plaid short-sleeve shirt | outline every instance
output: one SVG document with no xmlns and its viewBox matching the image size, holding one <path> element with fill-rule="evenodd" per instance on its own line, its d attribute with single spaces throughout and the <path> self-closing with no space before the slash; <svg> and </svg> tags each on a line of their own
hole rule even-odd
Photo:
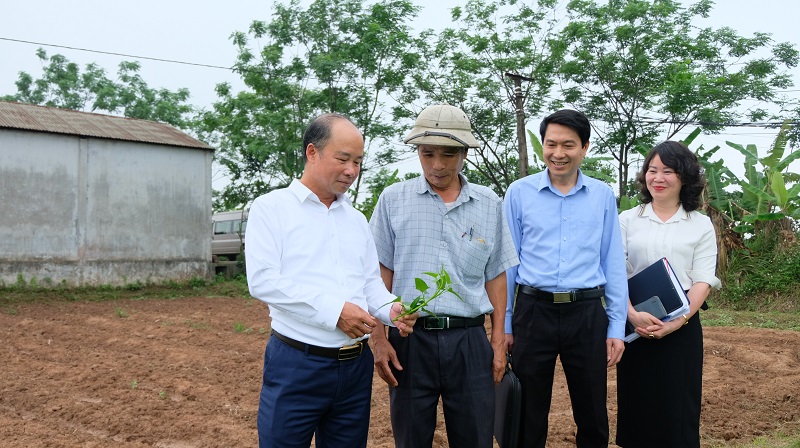
<svg viewBox="0 0 800 448">
<path fill-rule="evenodd" d="M 449 209 L 441 197 L 432 190 L 423 176 L 389 186 L 381 195 L 371 219 L 370 226 L 376 244 L 379 262 L 394 272 L 392 292 L 407 302 L 420 295 L 415 286 L 415 278 L 420 277 L 435 289 L 432 279 L 423 272 L 438 272 L 443 266 L 450 275 L 454 290 L 463 298 L 463 302 L 451 294 L 443 294 L 428 306 L 436 315 L 470 317 L 490 313 L 493 309 L 485 289 L 485 284 L 518 263 L 516 252 L 504 215 L 502 201 L 491 189 L 468 183 L 464 175 L 459 175 L 462 185 L 459 196 Z"/>
</svg>

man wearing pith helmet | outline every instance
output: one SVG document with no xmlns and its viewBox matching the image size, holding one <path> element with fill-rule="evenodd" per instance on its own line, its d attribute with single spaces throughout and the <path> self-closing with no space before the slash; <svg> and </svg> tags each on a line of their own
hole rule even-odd
<svg viewBox="0 0 800 448">
<path fill-rule="evenodd" d="M 437 272 L 443 268 L 449 273 L 456 295 L 447 292 L 426 306 L 434 315 L 419 318 L 410 337 L 404 338 L 392 327 L 387 334 L 377 329 L 372 336 L 376 370 L 390 388 L 391 418 L 396 447 L 432 447 L 438 400 L 442 398 L 448 441 L 451 447 L 480 448 L 493 446 L 495 383 L 502 379 L 506 360 L 506 348 L 504 335 L 506 292 L 505 270 L 518 263 L 500 199 L 491 189 L 469 183 L 461 171 L 470 148 L 479 147 L 466 114 L 455 106 L 439 104 L 428 107 L 421 112 L 403 142 L 417 146 L 423 176 L 389 186 L 380 196 L 370 223 L 378 252 L 381 275 L 388 289 L 408 302 L 420 294 L 415 285 L 415 277 L 426 278 L 433 289 L 437 286 L 423 272 Z M 487 313 L 492 323 L 491 341 L 487 337 L 484 325 Z"/>
</svg>

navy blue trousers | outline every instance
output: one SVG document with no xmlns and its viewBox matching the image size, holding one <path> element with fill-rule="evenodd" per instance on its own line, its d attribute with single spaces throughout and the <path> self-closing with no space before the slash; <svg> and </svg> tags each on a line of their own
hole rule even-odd
<svg viewBox="0 0 800 448">
<path fill-rule="evenodd" d="M 270 338 L 265 351 L 263 378 L 257 422 L 260 448 L 308 448 L 314 435 L 316 448 L 366 448 L 369 424 L 373 368 L 373 355 L 368 346 L 358 358 L 346 361 L 311 355 L 288 346 L 277 338 Z"/>
<path fill-rule="evenodd" d="M 408 338 L 402 338 L 396 328 L 390 328 L 389 337 L 404 371 L 392 370 L 398 381 L 398 387 L 390 389 L 391 420 L 397 448 L 431 448 L 437 421 L 436 412 L 440 396 L 442 401 L 449 446 L 453 448 L 491 448 L 493 443 L 493 433 L 495 398 L 495 388 L 492 369 L 493 351 L 483 326 L 469 328 L 427 331 L 418 328 Z"/>
</svg>

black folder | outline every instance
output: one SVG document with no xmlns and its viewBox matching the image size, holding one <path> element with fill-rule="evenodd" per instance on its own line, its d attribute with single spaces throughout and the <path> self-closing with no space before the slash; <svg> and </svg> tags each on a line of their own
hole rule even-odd
<svg viewBox="0 0 800 448">
<path fill-rule="evenodd" d="M 522 397 L 521 384 L 511 368 L 511 356 L 507 354 L 507 360 L 506 369 L 503 379 L 496 386 L 494 435 L 500 448 L 517 448 L 518 444 Z"/>
<path fill-rule="evenodd" d="M 662 320 L 669 321 L 689 312 L 689 300 L 671 266 L 666 258 L 661 258 L 640 272 L 628 279 L 629 296 L 631 303 L 635 308 L 655 296 L 659 298 L 666 312 Z M 629 328 L 626 332 L 625 342 L 630 342 L 639 336 Z"/>
</svg>

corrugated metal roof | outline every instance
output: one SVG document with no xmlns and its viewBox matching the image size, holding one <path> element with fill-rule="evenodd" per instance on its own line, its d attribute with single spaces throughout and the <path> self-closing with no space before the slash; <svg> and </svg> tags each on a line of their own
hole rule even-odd
<svg viewBox="0 0 800 448">
<path fill-rule="evenodd" d="M 9 128 L 63 134 L 139 142 L 204 149 L 212 149 L 210 146 L 167 124 L 158 122 L 62 109 L 12 102 L 0 101 L 0 128 Z"/>
</svg>

